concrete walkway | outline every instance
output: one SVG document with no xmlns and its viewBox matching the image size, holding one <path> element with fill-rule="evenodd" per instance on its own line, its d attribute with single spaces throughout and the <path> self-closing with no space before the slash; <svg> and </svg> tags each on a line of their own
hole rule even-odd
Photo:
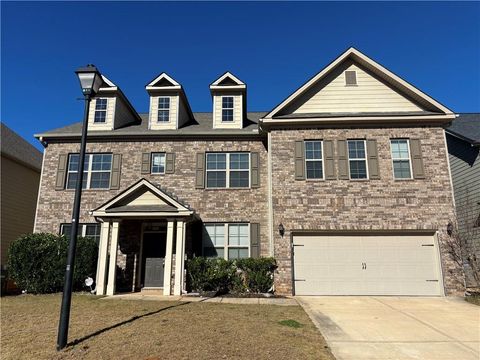
<svg viewBox="0 0 480 360">
<path fill-rule="evenodd" d="M 470 304 L 459 298 L 379 297 L 296 297 L 325 338 L 337 360 L 415 359 L 428 360 L 480 360 L 480 307 Z"/>
<path fill-rule="evenodd" d="M 162 301 L 173 301 L 196 302 L 220 303 L 239 304 L 253 304 L 270 305 L 293 306 L 297 306 L 298 304 L 296 300 L 292 298 L 243 298 L 221 297 L 208 298 L 189 296 L 167 296 L 155 294 L 129 293 L 127 294 L 119 294 L 102 298 L 102 300 L 139 300 Z"/>
</svg>

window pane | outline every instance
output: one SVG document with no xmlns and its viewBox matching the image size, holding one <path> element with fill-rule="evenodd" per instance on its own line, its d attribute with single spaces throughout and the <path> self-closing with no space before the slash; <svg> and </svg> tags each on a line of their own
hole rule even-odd
<svg viewBox="0 0 480 360">
<path fill-rule="evenodd" d="M 349 158 L 352 159 L 365 158 L 365 145 L 363 140 L 349 140 L 348 142 Z"/>
<path fill-rule="evenodd" d="M 157 154 L 152 154 L 152 165 L 151 172 L 154 173 L 159 173 L 163 174 L 165 171 L 165 154 L 161 153 L 155 153 Z"/>
<path fill-rule="evenodd" d="M 320 161 L 307 161 L 306 163 L 307 175 L 307 179 L 323 179 L 323 175 L 322 162 Z"/>
<path fill-rule="evenodd" d="M 158 117 L 157 121 L 160 122 L 168 122 L 169 120 L 169 110 L 159 110 L 158 113 Z"/>
<path fill-rule="evenodd" d="M 229 237 L 228 242 L 229 246 L 249 246 L 248 224 L 230 224 L 229 227 Z"/>
<path fill-rule="evenodd" d="M 223 97 L 222 100 L 222 107 L 223 109 L 228 108 L 233 108 L 234 104 L 234 98 L 232 97 Z"/>
<path fill-rule="evenodd" d="M 106 111 L 97 111 L 99 110 L 95 111 L 94 120 L 95 123 L 99 123 L 106 122 Z"/>
<path fill-rule="evenodd" d="M 95 109 L 98 110 L 106 110 L 107 108 L 107 99 L 103 98 L 98 98 L 97 100 L 96 98 Z"/>
<path fill-rule="evenodd" d="M 63 235 L 68 239 L 70 239 L 71 231 L 71 224 L 63 224 L 61 227 L 61 235 Z"/>
<path fill-rule="evenodd" d="M 229 186 L 232 187 L 249 187 L 249 172 L 247 171 L 230 171 L 230 182 Z"/>
<path fill-rule="evenodd" d="M 160 97 L 158 101 L 158 108 L 161 109 L 169 109 L 170 107 L 170 98 L 168 97 Z"/>
<path fill-rule="evenodd" d="M 76 172 L 69 172 L 67 178 L 66 188 L 69 189 L 74 189 L 76 188 L 76 184 L 78 177 L 78 173 Z M 88 174 L 88 173 L 89 172 L 85 171 L 83 176 L 82 183 L 82 188 L 85 189 L 86 189 Z"/>
<path fill-rule="evenodd" d="M 394 173 L 394 177 L 398 179 L 411 178 L 410 167 L 410 165 L 409 160 L 395 160 L 393 161 Z"/>
<path fill-rule="evenodd" d="M 207 174 L 207 187 L 212 188 L 225 188 L 226 186 L 226 172 L 224 171 L 208 171 Z"/>
<path fill-rule="evenodd" d="M 362 179 L 367 178 L 366 163 L 366 161 L 362 160 L 356 160 L 354 161 L 350 161 L 350 175 L 351 179 Z"/>
<path fill-rule="evenodd" d="M 230 169 L 249 169 L 249 154 L 245 153 L 241 154 L 230 154 Z"/>
<path fill-rule="evenodd" d="M 322 156 L 321 141 L 306 141 L 305 144 L 305 155 L 306 159 L 314 159 L 321 160 Z"/>
<path fill-rule="evenodd" d="M 223 109 L 222 112 L 222 121 L 233 121 L 233 109 Z"/>
<path fill-rule="evenodd" d="M 234 259 L 247 258 L 248 256 L 248 249 L 242 248 L 229 248 L 228 251 L 228 259 Z"/>
<path fill-rule="evenodd" d="M 392 153 L 392 158 L 397 159 L 409 159 L 408 143 L 407 140 L 393 140 L 391 141 Z"/>
<path fill-rule="evenodd" d="M 109 188 L 110 182 L 110 172 L 92 172 L 91 176 L 90 187 L 91 188 L 93 189 L 98 188 L 105 189 Z"/>
<path fill-rule="evenodd" d="M 218 257 L 223 258 L 224 256 L 224 249 L 222 248 L 208 247 L 204 247 L 204 256 L 209 257 Z"/>
<path fill-rule="evenodd" d="M 214 169 L 226 169 L 226 154 L 224 153 L 210 153 L 208 154 L 207 155 L 207 170 Z"/>
</svg>

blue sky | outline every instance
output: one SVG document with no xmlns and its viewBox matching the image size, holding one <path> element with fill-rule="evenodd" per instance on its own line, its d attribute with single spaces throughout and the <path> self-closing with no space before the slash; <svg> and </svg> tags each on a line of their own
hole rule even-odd
<svg viewBox="0 0 480 360">
<path fill-rule="evenodd" d="M 350 46 L 354 46 L 456 112 L 480 112 L 480 2 L 416 2 L 393 3 L 371 2 L 301 3 L 285 2 L 243 3 L 105 2 L 101 3 L 85 2 L 1 2 L 1 120 L 39 148 L 32 134 L 81 120 L 83 113 L 80 90 L 74 69 L 91 62 L 121 88 L 139 113 L 148 111 L 148 96 L 144 88 L 145 84 L 164 70 L 184 86 L 193 111 L 211 111 L 211 100 L 208 85 L 226 70 L 230 70 L 248 84 L 248 107 L 250 111 L 269 110 Z"/>
</svg>

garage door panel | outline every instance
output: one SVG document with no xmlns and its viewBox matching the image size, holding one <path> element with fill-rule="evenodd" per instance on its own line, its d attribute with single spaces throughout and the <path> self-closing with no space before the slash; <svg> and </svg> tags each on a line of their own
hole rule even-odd
<svg viewBox="0 0 480 360">
<path fill-rule="evenodd" d="M 295 290 L 297 295 L 441 295 L 439 276 L 441 274 L 437 260 L 438 249 L 435 245 L 433 236 L 423 236 L 294 236 L 293 241 L 294 245 L 294 268 L 295 280 Z"/>
</svg>

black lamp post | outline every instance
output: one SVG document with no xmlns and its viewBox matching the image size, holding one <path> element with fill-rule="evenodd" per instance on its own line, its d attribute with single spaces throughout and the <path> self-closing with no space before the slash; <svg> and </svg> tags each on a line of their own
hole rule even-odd
<svg viewBox="0 0 480 360">
<path fill-rule="evenodd" d="M 57 341 L 57 351 L 66 347 L 67 343 L 72 291 L 72 286 L 75 257 L 79 220 L 83 176 L 88 124 L 88 115 L 91 98 L 97 93 L 102 83 L 101 75 L 98 70 L 94 65 L 88 65 L 85 67 L 79 68 L 76 72 L 80 82 L 85 101 L 85 106 L 80 149 L 77 178 L 74 201 L 69 245 L 65 277 L 65 281 L 61 309 Z"/>
</svg>

